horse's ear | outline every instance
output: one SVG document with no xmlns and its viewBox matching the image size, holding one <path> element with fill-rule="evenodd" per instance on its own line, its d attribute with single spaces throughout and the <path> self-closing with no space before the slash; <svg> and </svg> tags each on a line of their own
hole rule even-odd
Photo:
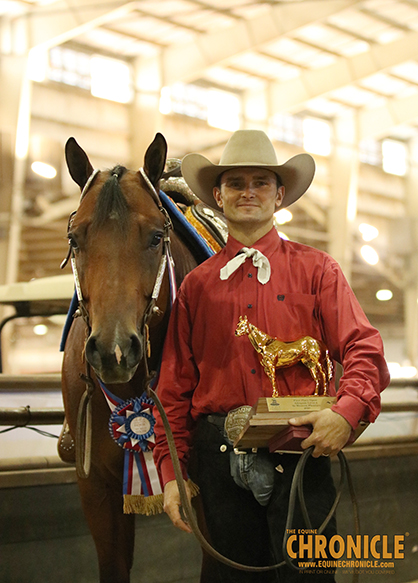
<svg viewBox="0 0 418 583">
<path fill-rule="evenodd" d="M 68 169 L 71 176 L 75 182 L 79 185 L 81 190 L 83 189 L 88 179 L 93 172 L 93 168 L 86 153 L 79 145 L 75 139 L 71 136 L 68 140 L 65 146 L 65 155 Z"/>
<path fill-rule="evenodd" d="M 162 175 L 165 166 L 167 154 L 167 144 L 165 138 L 161 133 L 157 133 L 153 141 L 148 148 L 145 154 L 144 161 L 144 169 L 148 177 L 153 185 L 156 186 Z"/>
</svg>

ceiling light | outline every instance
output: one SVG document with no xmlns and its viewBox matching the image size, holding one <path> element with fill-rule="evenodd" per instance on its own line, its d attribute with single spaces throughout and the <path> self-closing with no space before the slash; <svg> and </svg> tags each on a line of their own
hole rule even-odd
<svg viewBox="0 0 418 583">
<path fill-rule="evenodd" d="M 399 141 L 387 139 L 382 142 L 382 162 L 383 170 L 388 173 L 403 176 L 407 173 L 407 149 L 405 144 Z"/>
<path fill-rule="evenodd" d="M 377 228 L 373 226 L 366 223 L 361 223 L 358 227 L 364 241 L 370 241 L 376 238 L 379 234 L 379 232 Z"/>
<path fill-rule="evenodd" d="M 48 327 L 46 325 L 42 324 L 39 324 L 34 326 L 33 331 L 36 335 L 41 336 L 46 335 L 48 331 Z"/>
<path fill-rule="evenodd" d="M 132 98 L 131 81 L 131 72 L 129 64 L 123 61 L 97 55 L 93 55 L 90 61 L 91 87 L 91 94 L 95 97 L 103 98 L 117 102 L 124 103 L 130 102 Z"/>
<path fill-rule="evenodd" d="M 12 2 L 9 0 L 0 0 L 0 16 L 6 15 L 10 15 L 12 16 L 23 13 L 24 11 L 24 6 L 17 2 Z"/>
<path fill-rule="evenodd" d="M 319 155 L 328 156 L 331 152 L 331 127 L 329 123 L 323 120 L 311 118 L 305 118 L 303 121 L 303 148 L 307 151 Z"/>
<path fill-rule="evenodd" d="M 55 177 L 57 173 L 56 169 L 52 166 L 46 163 L 38 161 L 36 161 L 32 163 L 31 168 L 35 173 L 44 178 L 51 179 Z"/>
<path fill-rule="evenodd" d="M 363 245 L 360 250 L 361 254 L 361 255 L 366 262 L 371 265 L 375 265 L 379 262 L 379 257 L 377 253 L 374 248 L 368 245 Z"/>
<path fill-rule="evenodd" d="M 159 109 L 160 113 L 164 114 L 165 115 L 169 114 L 172 112 L 172 108 L 171 91 L 170 87 L 164 87 L 161 89 L 160 96 Z"/>
<path fill-rule="evenodd" d="M 387 289 L 379 289 L 376 294 L 376 298 L 380 301 L 387 301 L 393 298 L 393 293 L 391 290 Z"/>
<path fill-rule="evenodd" d="M 28 76 L 32 81 L 41 82 L 45 81 L 46 76 L 47 72 L 48 62 L 48 52 L 44 50 L 40 49 L 31 49 L 28 54 Z"/>
<path fill-rule="evenodd" d="M 207 122 L 209 126 L 234 132 L 239 129 L 240 123 L 240 102 L 237 96 L 227 92 L 213 89 L 209 91 L 207 107 Z"/>
<path fill-rule="evenodd" d="M 291 221 L 293 217 L 292 213 L 287 209 L 281 209 L 273 214 L 276 222 L 280 225 L 284 224 Z"/>
</svg>

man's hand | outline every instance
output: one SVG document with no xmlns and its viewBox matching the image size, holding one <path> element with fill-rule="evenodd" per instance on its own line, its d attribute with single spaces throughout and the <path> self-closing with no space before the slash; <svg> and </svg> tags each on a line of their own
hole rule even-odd
<svg viewBox="0 0 418 583">
<path fill-rule="evenodd" d="M 301 443 L 302 448 L 306 449 L 312 446 L 316 446 L 311 456 L 318 457 L 322 455 L 331 456 L 337 455 L 347 442 L 350 436 L 352 429 L 351 425 L 340 415 L 330 409 L 323 409 L 323 410 L 288 420 L 291 426 L 312 425 L 312 434 Z"/>
<path fill-rule="evenodd" d="M 182 518 L 180 511 L 181 504 L 178 486 L 176 480 L 173 480 L 166 483 L 164 490 L 164 509 L 174 525 L 181 530 L 189 533 L 193 532 L 190 527 Z M 191 494 L 187 482 L 184 482 L 189 502 L 191 499 Z"/>
</svg>

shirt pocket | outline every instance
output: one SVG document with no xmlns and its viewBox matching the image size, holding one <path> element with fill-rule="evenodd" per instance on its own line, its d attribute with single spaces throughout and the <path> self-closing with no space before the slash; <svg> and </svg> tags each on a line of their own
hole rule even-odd
<svg viewBox="0 0 418 583">
<path fill-rule="evenodd" d="M 319 322 L 316 315 L 316 296 L 311 294 L 295 293 L 288 293 L 284 292 L 276 295 L 274 307 L 269 321 L 271 324 L 271 334 L 286 342 L 292 342 L 304 336 L 311 336 L 320 341 L 321 337 Z"/>
</svg>

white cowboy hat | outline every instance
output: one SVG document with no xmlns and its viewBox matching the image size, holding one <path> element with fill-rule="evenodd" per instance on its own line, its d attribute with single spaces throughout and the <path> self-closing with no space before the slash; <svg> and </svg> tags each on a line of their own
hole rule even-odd
<svg viewBox="0 0 418 583">
<path fill-rule="evenodd" d="M 289 206 L 301 197 L 311 184 L 315 171 L 315 163 L 312 157 L 305 153 L 296 155 L 282 165 L 278 164 L 276 155 L 273 145 L 268 137 L 263 131 L 255 130 L 238 130 L 231 137 L 226 145 L 218 165 L 212 163 L 205 156 L 195 153 L 186 155 L 182 161 L 182 174 L 189 187 L 200 199 L 210 206 L 218 208 L 213 195 L 213 189 L 219 176 L 225 171 L 239 167 L 260 167 L 270 170 L 279 175 L 285 188 L 285 195 L 280 208 Z"/>
</svg>

